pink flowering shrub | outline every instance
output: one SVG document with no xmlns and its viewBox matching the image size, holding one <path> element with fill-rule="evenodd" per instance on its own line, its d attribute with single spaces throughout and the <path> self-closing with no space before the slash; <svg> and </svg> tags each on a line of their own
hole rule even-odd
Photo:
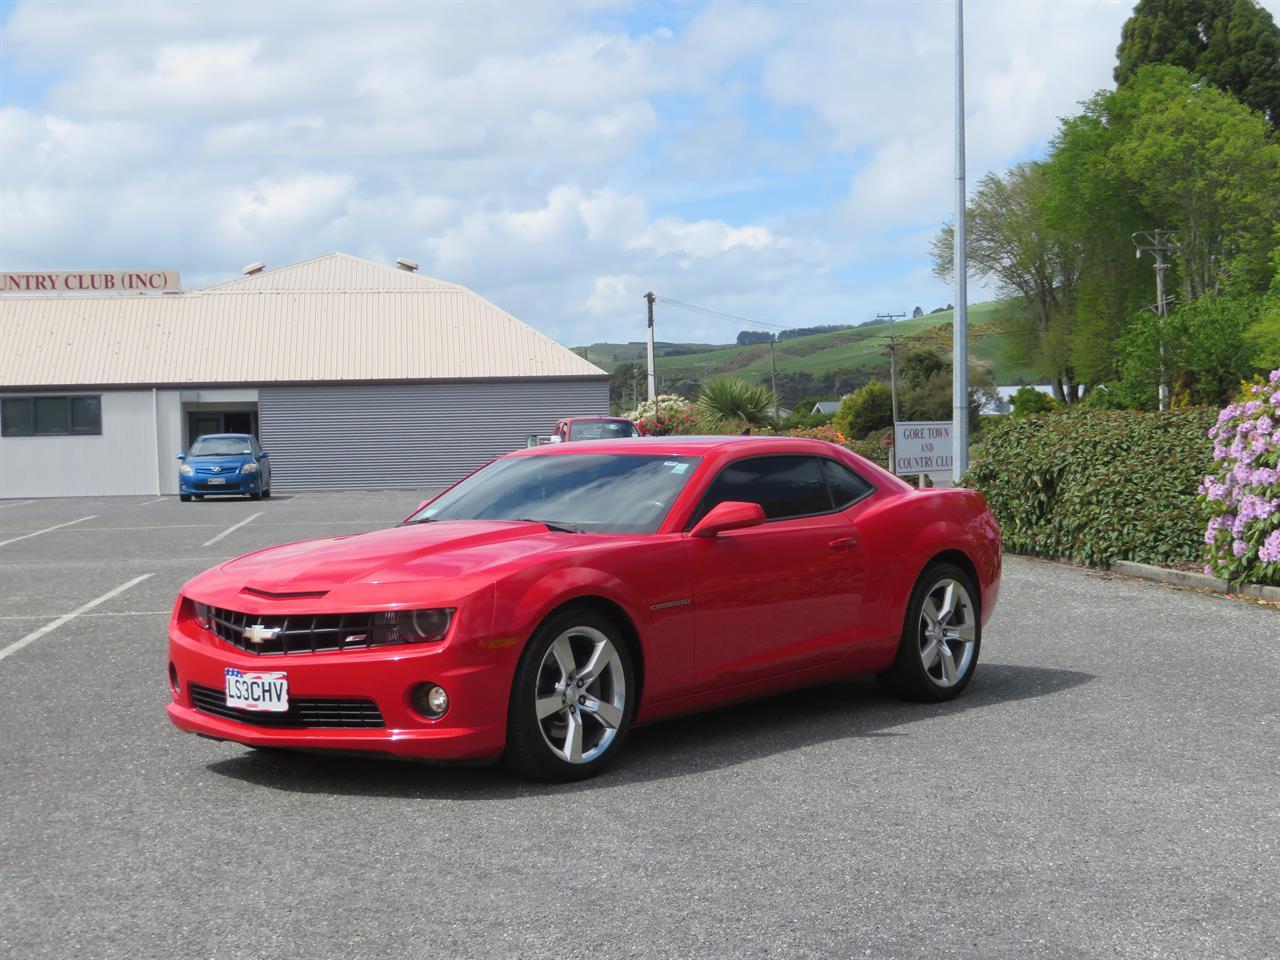
<svg viewBox="0 0 1280 960">
<path fill-rule="evenodd" d="M 1210 517 L 1204 535 L 1208 563 L 1204 570 L 1230 582 L 1280 585 L 1280 369 L 1272 371 L 1267 382 L 1248 383 L 1239 399 L 1222 410 L 1215 425 L 1209 431 L 1217 473 L 1205 476 L 1198 491 Z"/>
</svg>

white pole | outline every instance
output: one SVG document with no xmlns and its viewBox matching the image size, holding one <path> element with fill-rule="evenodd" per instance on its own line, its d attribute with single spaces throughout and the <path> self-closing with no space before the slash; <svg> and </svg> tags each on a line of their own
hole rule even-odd
<svg viewBox="0 0 1280 960">
<path fill-rule="evenodd" d="M 955 295 L 953 331 L 953 481 L 958 484 L 968 465 L 968 415 L 967 322 L 967 279 L 965 157 L 964 72 L 963 0 L 956 0 L 955 156 L 956 206 L 954 237 L 954 261 Z"/>
</svg>

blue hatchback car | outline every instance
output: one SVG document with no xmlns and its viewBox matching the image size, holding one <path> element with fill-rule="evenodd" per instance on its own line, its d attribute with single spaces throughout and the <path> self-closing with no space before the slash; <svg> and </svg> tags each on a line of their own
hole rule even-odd
<svg viewBox="0 0 1280 960">
<path fill-rule="evenodd" d="M 248 495 L 251 499 L 258 500 L 271 495 L 271 471 L 267 453 L 262 451 L 255 437 L 248 434 L 212 434 L 198 437 L 187 452 L 177 456 L 183 462 L 179 469 L 180 500 L 185 502 L 211 495 Z"/>
</svg>

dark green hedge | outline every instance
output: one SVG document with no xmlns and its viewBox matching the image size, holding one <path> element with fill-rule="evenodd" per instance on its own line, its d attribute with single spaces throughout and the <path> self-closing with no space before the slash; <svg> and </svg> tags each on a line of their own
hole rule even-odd
<svg viewBox="0 0 1280 960">
<path fill-rule="evenodd" d="M 1216 409 L 1195 409 L 1164 413 L 1129 411 L 1062 411 L 991 423 L 984 426 L 982 460 L 965 475 L 964 484 L 982 491 L 1001 526 L 1005 546 L 1009 551 L 1104 566 L 1120 560 L 1154 563 L 1201 561 L 1205 521 L 1197 504 L 1197 485 L 1213 468 L 1212 447 L 1206 433 L 1218 418 Z"/>
</svg>

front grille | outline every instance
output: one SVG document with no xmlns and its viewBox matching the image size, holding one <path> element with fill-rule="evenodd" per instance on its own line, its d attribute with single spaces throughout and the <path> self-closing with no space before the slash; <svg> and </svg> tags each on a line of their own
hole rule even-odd
<svg viewBox="0 0 1280 960">
<path fill-rule="evenodd" d="M 224 691 L 193 684 L 189 686 L 193 708 L 200 712 L 261 727 L 276 728 L 385 728 L 385 722 L 375 702 L 367 699 L 307 698 L 290 698 L 288 711 L 276 713 L 248 710 L 226 706 Z"/>
<path fill-rule="evenodd" d="M 209 611 L 211 628 L 222 640 L 248 652 L 262 655 L 336 651 L 350 649 L 365 649 L 371 646 L 375 613 L 337 614 L 254 615 L 210 606 Z M 262 638 L 262 643 L 254 643 L 243 635 L 252 625 L 279 631 L 272 639 Z"/>
</svg>

